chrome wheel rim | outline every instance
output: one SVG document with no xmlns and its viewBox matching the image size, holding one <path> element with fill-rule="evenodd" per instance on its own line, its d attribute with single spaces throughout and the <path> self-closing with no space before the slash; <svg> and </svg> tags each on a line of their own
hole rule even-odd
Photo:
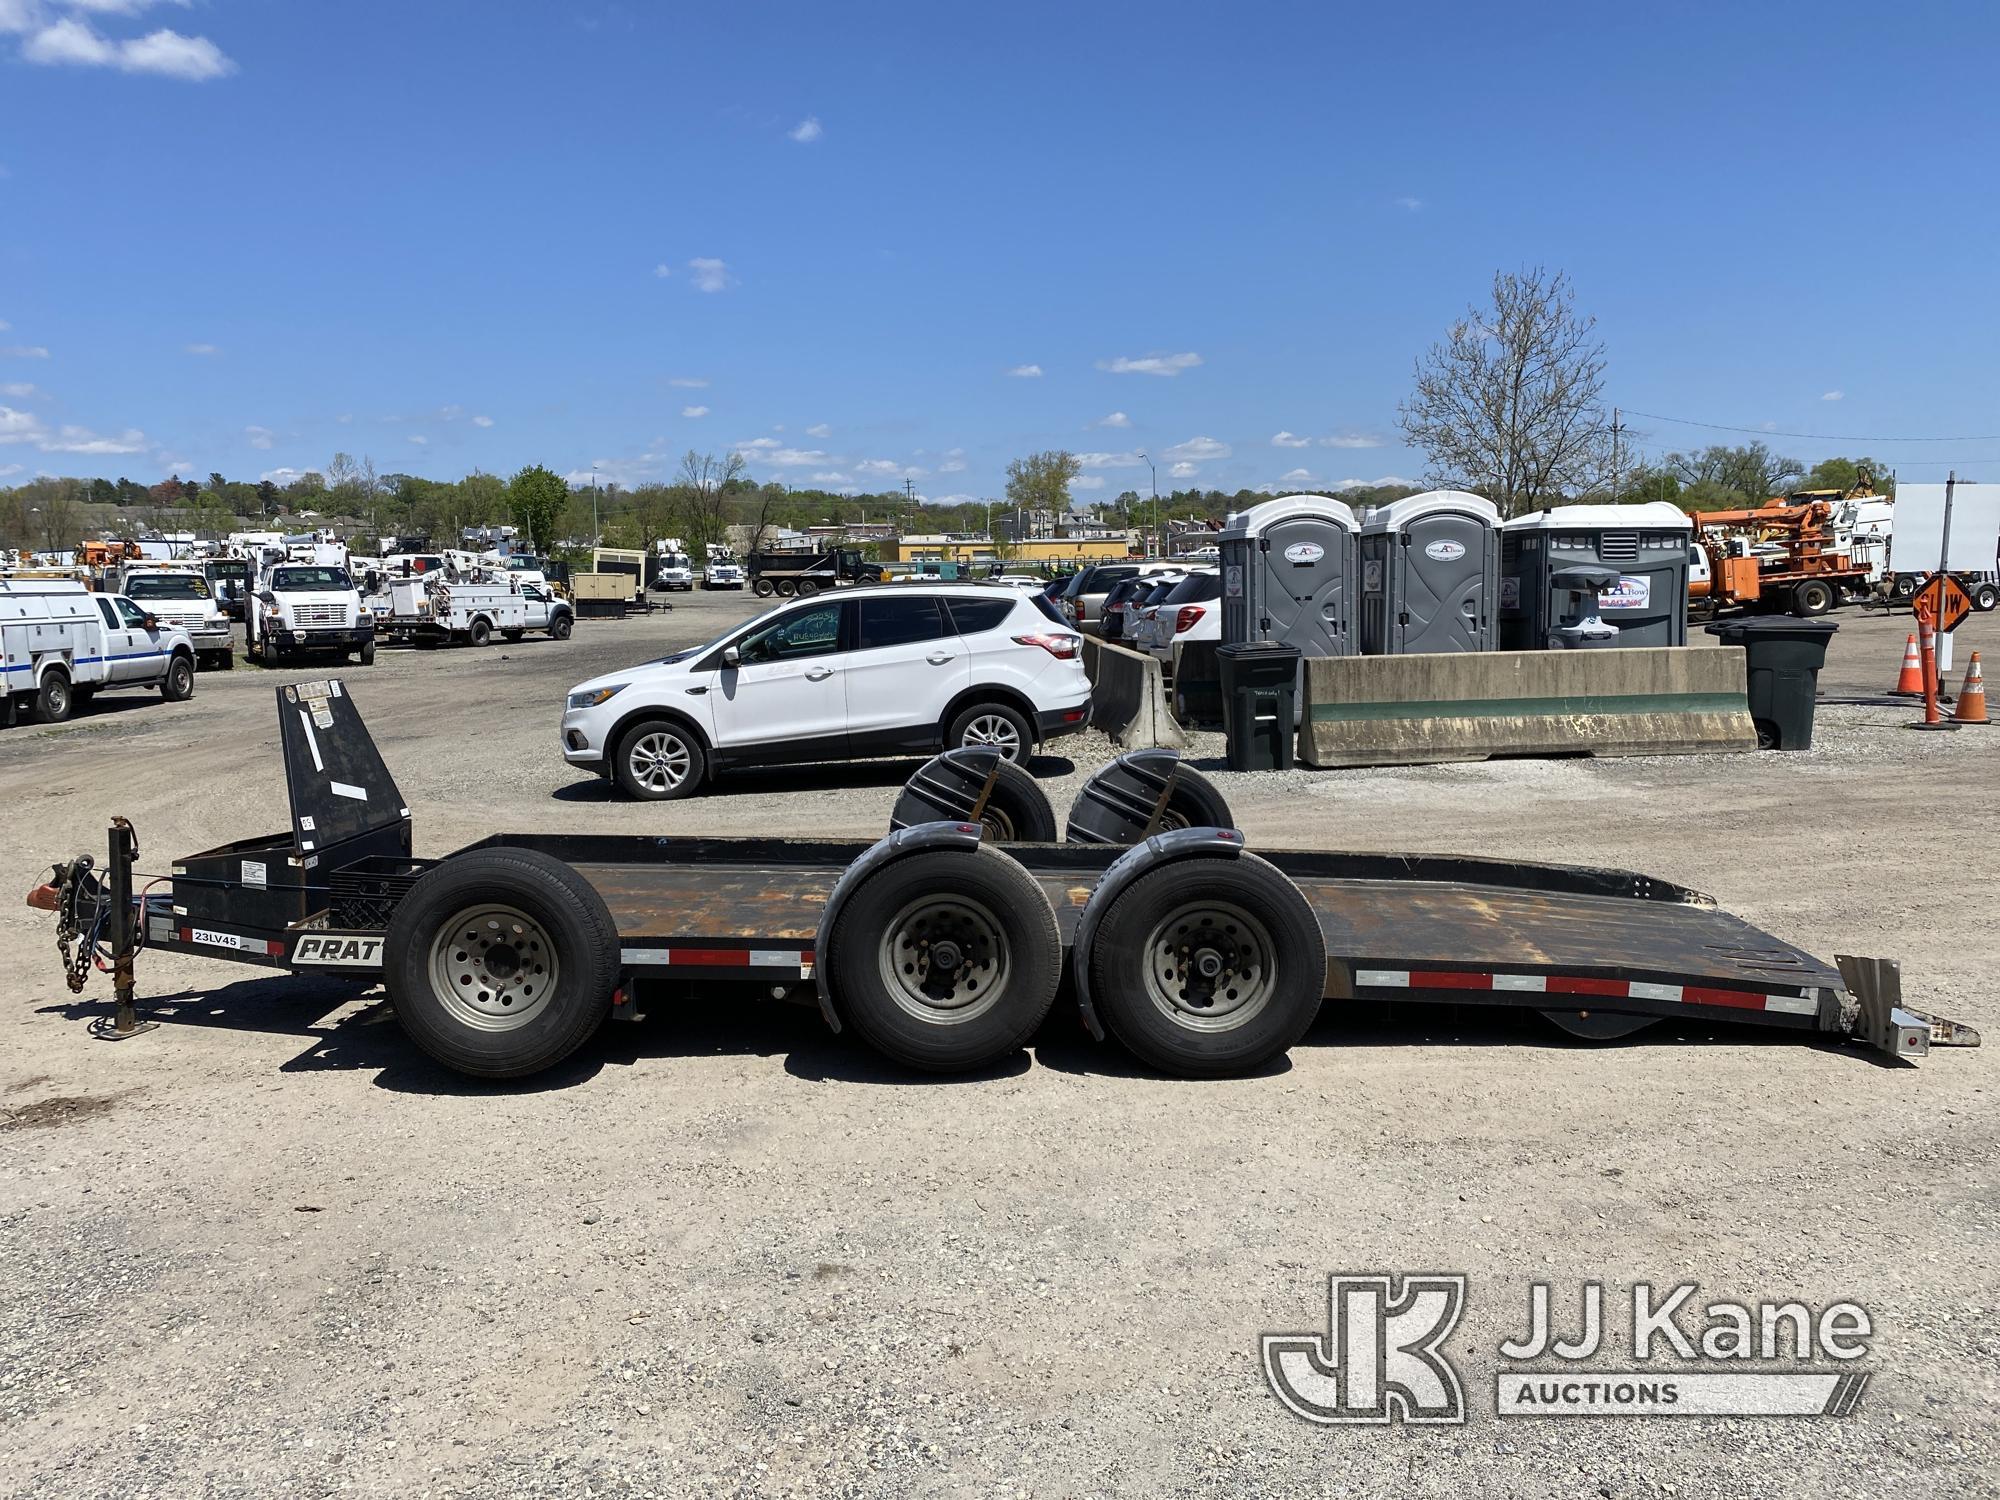
<svg viewBox="0 0 2000 1500">
<path fill-rule="evenodd" d="M 888 923 L 878 945 L 878 966 L 884 987 L 899 1010 L 929 1025 L 957 1025 L 972 1021 L 992 1009 L 1005 991 L 1010 968 L 1008 944 L 998 921 L 985 905 L 966 896 L 929 894 L 909 903 Z"/>
<path fill-rule="evenodd" d="M 961 738 L 961 747 L 982 746 L 995 748 L 1009 760 L 1019 760 L 1021 751 L 1021 736 L 1011 720 L 1002 715 L 987 713 L 975 716 L 967 726 Z"/>
<path fill-rule="evenodd" d="M 552 941 L 541 924 L 515 907 L 495 904 L 468 908 L 441 929 L 430 947 L 429 970 L 433 993 L 453 1020 L 474 1029 L 491 1032 L 511 1031 L 529 1023 L 544 1010 L 560 978 L 560 967 Z"/>
<path fill-rule="evenodd" d="M 1158 1010 L 1179 1027 L 1202 1032 L 1225 1032 L 1247 1024 L 1270 1004 L 1276 989 L 1275 951 L 1266 925 L 1233 904 L 1204 898 L 1186 903 L 1155 924 L 1148 937 L 1144 969 L 1147 995 Z"/>
<path fill-rule="evenodd" d="M 638 736 L 628 753 L 628 764 L 635 781 L 646 790 L 658 793 L 674 790 L 684 783 L 691 771 L 692 756 L 685 739 L 669 731 L 657 730 Z"/>
</svg>

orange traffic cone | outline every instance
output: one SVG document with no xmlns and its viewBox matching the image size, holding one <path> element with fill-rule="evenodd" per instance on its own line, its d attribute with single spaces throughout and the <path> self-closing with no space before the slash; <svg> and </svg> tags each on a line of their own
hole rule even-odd
<svg viewBox="0 0 2000 1500">
<path fill-rule="evenodd" d="M 1907 636 L 1905 653 L 1897 682 L 1891 691 L 1893 695 L 1919 697 L 1924 695 L 1924 676 L 1917 636 L 1913 633 Z"/>
<path fill-rule="evenodd" d="M 1973 651 L 1958 697 L 1953 719 L 1956 723 L 1985 725 L 1989 723 L 1979 652 Z"/>
</svg>

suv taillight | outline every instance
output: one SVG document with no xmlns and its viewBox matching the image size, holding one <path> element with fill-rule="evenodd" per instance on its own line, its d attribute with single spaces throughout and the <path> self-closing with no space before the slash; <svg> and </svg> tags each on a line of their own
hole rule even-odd
<svg viewBox="0 0 2000 1500">
<path fill-rule="evenodd" d="M 1175 634 L 1187 633 L 1204 616 L 1205 610 L 1203 606 L 1195 604 L 1181 606 L 1176 617 Z"/>
<path fill-rule="evenodd" d="M 1011 637 L 1015 643 L 1026 646 L 1037 646 L 1045 650 L 1058 659 L 1067 660 L 1075 659 L 1078 654 L 1080 638 L 1074 635 L 1028 634 Z"/>
</svg>

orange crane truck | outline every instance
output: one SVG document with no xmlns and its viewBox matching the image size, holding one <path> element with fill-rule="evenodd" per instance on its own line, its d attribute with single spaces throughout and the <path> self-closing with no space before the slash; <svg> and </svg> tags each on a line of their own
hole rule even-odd
<svg viewBox="0 0 2000 1500">
<path fill-rule="evenodd" d="M 1833 500 L 1793 498 L 1743 510 L 1691 512 L 1693 554 L 1690 559 L 1690 599 L 1716 610 L 1739 607 L 1786 611 L 1804 618 L 1823 615 L 1848 595 L 1865 592 L 1872 583 L 1870 562 L 1855 557 L 1835 534 Z"/>
</svg>

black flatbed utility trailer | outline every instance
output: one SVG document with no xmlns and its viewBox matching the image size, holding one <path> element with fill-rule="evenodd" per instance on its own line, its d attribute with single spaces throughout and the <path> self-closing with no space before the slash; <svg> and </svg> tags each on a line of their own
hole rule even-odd
<svg viewBox="0 0 2000 1500">
<path fill-rule="evenodd" d="M 814 999 L 835 1031 L 851 1025 L 882 1051 L 914 1066 L 948 1070 L 988 1063 L 1031 1035 L 1068 979 L 1088 1025 L 1170 1072 L 1213 1076 L 1259 1066 L 1297 1040 L 1328 999 L 1529 1005 L 1579 1036 L 1609 1040 L 1669 1016 L 1745 1022 L 1812 1035 L 1853 1035 L 1910 1060 L 1936 1042 L 1977 1042 L 1969 1030 L 1900 1008 L 1893 964 L 1843 959 L 1840 971 L 1681 887 L 1627 872 L 1450 857 L 1274 850 L 1252 854 L 1232 829 L 1193 825 L 1227 818 L 1213 789 L 1162 751 L 1126 756 L 1091 781 L 1070 817 L 1072 843 L 993 844 L 995 796 L 1040 797 L 1029 778 L 959 750 L 915 776 L 881 841 L 576 834 L 496 834 L 438 860 L 413 857 L 410 815 L 341 681 L 326 679 L 277 689 L 293 827 L 177 860 L 168 893 L 133 897 L 116 830 L 104 881 L 74 863 L 39 904 L 110 911 L 108 956 L 141 946 L 284 969 L 385 977 L 404 1028 L 435 1057 L 475 1075 L 510 1076 L 552 1065 L 613 1012 L 632 1014 L 641 998 L 694 981 L 741 980 L 747 993 Z M 120 967 L 121 1025 L 133 1025 L 130 952 Z M 997 827 L 1053 827 L 1043 801 L 1040 824 L 1019 805 Z"/>
</svg>

